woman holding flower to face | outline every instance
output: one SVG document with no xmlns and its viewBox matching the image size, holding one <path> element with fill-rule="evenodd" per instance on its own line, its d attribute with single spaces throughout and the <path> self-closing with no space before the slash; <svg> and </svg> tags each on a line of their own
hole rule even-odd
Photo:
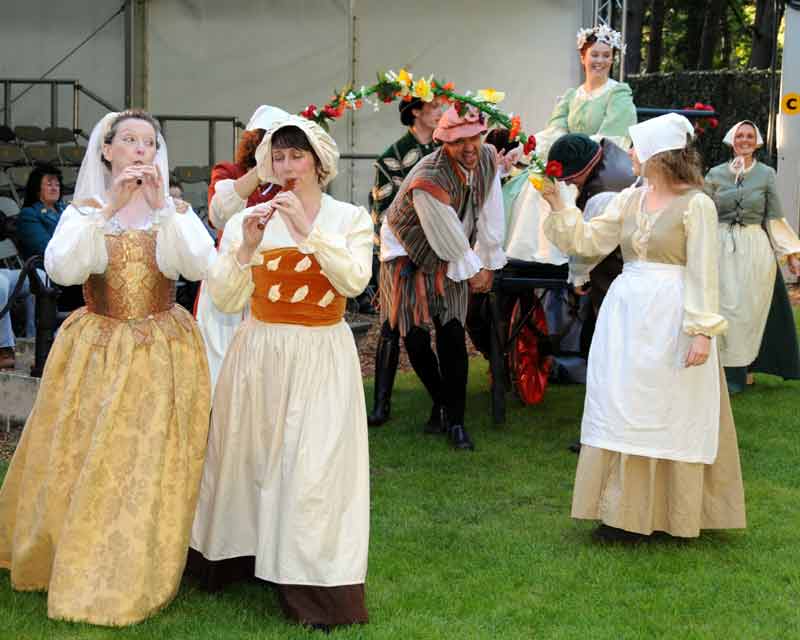
<svg viewBox="0 0 800 640">
<path fill-rule="evenodd" d="M 216 306 L 226 313 L 238 312 L 249 302 L 251 313 L 238 330 L 224 360 L 215 392 L 209 444 L 191 542 L 193 568 L 203 568 L 209 587 L 218 587 L 238 572 L 276 584 L 282 608 L 289 617 L 303 624 L 327 626 L 367 622 L 364 587 L 369 534 L 369 479 L 366 411 L 359 361 L 352 333 L 343 318 L 347 298 L 360 294 L 371 276 L 372 222 L 364 208 L 335 200 L 321 190 L 336 174 L 339 154 L 334 140 L 315 122 L 291 115 L 268 129 L 255 154 L 260 179 L 285 186 L 269 203 L 243 210 L 227 222 L 218 260 L 208 274 L 209 292 Z"/>
<path fill-rule="evenodd" d="M 630 127 L 634 171 L 648 179 L 648 187 L 630 188 L 615 196 L 602 213 L 587 223 L 577 208 L 565 206 L 558 183 L 547 180 L 542 191 L 554 211 L 545 223 L 545 234 L 565 252 L 586 257 L 606 255 L 620 244 L 625 263 L 623 272 L 611 286 L 599 314 L 588 362 L 586 398 L 581 429 L 581 447 L 573 497 L 572 517 L 602 521 L 598 535 L 623 539 L 662 531 L 678 537 L 697 537 L 701 529 L 745 527 L 744 497 L 735 431 L 727 391 L 717 357 L 716 337 L 725 332 L 727 323 L 718 310 L 717 220 L 714 204 L 701 190 L 700 156 L 688 146 L 694 128 L 685 117 L 670 114 Z"/>
</svg>

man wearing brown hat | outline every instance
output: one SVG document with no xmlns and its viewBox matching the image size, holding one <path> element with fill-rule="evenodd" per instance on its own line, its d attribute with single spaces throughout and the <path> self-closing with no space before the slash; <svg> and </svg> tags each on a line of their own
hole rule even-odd
<svg viewBox="0 0 800 640">
<path fill-rule="evenodd" d="M 437 100 L 426 102 L 418 98 L 399 102 L 400 120 L 408 129 L 404 136 L 388 147 L 375 163 L 376 172 L 374 185 L 369 198 L 371 212 L 376 232 L 375 244 L 380 246 L 380 265 L 393 257 L 392 248 L 379 241 L 381 227 L 387 210 L 404 179 L 418 162 L 439 147 L 433 139 L 433 134 L 442 112 L 441 103 Z M 400 333 L 397 327 L 392 328 L 388 321 L 383 320 L 375 354 L 374 408 L 367 418 L 369 426 L 374 427 L 382 425 L 390 418 L 391 398 L 400 352 Z M 433 404 L 430 417 L 425 427 L 426 431 L 441 432 L 441 383 L 438 360 L 431 347 L 429 331 L 415 327 L 410 338 L 406 336 L 404 341 L 411 365 L 430 395 Z M 390 304 L 390 300 L 381 300 L 384 308 Z"/>
<path fill-rule="evenodd" d="M 408 340 L 413 328 L 434 326 L 442 381 L 441 395 L 446 415 L 450 442 L 457 449 L 474 449 L 473 444 L 464 426 L 468 361 L 466 348 L 465 323 L 470 292 L 486 292 L 492 287 L 493 271 L 505 266 L 503 204 L 494 148 L 481 143 L 487 128 L 483 114 L 463 105 L 452 106 L 442 117 L 432 137 L 444 145 L 418 163 L 403 182 L 387 214 L 387 224 L 382 235 L 382 242 L 392 249 L 392 257 L 381 271 L 381 297 L 391 305 L 382 309 L 382 316 Z"/>
</svg>

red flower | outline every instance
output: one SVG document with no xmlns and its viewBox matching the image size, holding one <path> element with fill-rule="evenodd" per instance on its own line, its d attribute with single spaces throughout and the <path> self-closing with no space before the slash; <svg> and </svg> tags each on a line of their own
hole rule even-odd
<svg viewBox="0 0 800 640">
<path fill-rule="evenodd" d="M 393 102 L 393 98 L 391 97 L 387 97 L 383 98 L 383 100 L 384 103 L 389 104 Z"/>
<path fill-rule="evenodd" d="M 709 121 L 709 126 L 714 129 L 718 127 L 719 123 L 718 119 L 716 118 L 710 118 Z"/>
<path fill-rule="evenodd" d="M 705 110 L 705 105 L 702 103 L 696 102 L 693 106 L 694 109 L 697 110 Z"/>
<path fill-rule="evenodd" d="M 556 160 L 550 160 L 547 164 L 545 170 L 545 174 L 550 177 L 557 178 L 561 178 L 563 174 L 563 167 L 562 163 Z"/>
<path fill-rule="evenodd" d="M 536 147 L 536 140 L 534 135 L 530 135 L 527 139 L 523 149 L 524 154 L 527 155 L 534 151 Z"/>
<path fill-rule="evenodd" d="M 361 109 L 363 105 L 363 100 L 361 99 L 357 99 L 355 102 L 355 108 L 357 109 Z"/>
<path fill-rule="evenodd" d="M 323 115 L 333 119 L 337 118 L 341 116 L 343 111 L 340 108 L 329 105 L 325 105 L 322 111 Z"/>
<path fill-rule="evenodd" d="M 305 118 L 311 120 L 315 118 L 317 109 L 316 105 L 310 103 L 307 107 L 300 115 Z"/>
</svg>

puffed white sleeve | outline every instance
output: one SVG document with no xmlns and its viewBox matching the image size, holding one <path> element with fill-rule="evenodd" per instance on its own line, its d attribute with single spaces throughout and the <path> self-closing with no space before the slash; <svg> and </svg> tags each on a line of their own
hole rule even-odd
<svg viewBox="0 0 800 640">
<path fill-rule="evenodd" d="M 84 207 L 78 208 L 71 204 L 62 214 L 55 231 L 45 250 L 44 258 L 45 270 L 51 279 L 57 283 L 64 286 L 83 284 L 91 274 L 101 274 L 106 270 L 108 262 L 104 233 L 105 219 L 97 208 Z"/>
<path fill-rule="evenodd" d="M 609 255 L 620 244 L 622 225 L 622 212 L 633 189 L 627 189 L 615 196 L 607 205 L 602 213 L 589 221 L 584 221 L 581 211 L 576 207 L 566 207 L 560 211 L 553 211 L 545 220 L 543 226 L 546 237 L 564 253 L 589 258 Z M 563 183 L 559 182 L 563 200 Z"/>
<path fill-rule="evenodd" d="M 254 289 L 251 271 L 251 265 L 262 264 L 263 258 L 259 250 L 255 251 L 249 264 L 241 265 L 237 262 L 236 254 L 243 241 L 242 224 L 245 212 L 234 215 L 226 225 L 220 245 L 218 258 L 211 264 L 208 273 L 207 282 L 209 293 L 215 306 L 221 311 L 227 313 L 238 312 L 245 308 Z"/>
<path fill-rule="evenodd" d="M 569 272 L 568 281 L 576 287 L 582 286 L 590 281 L 590 273 L 597 264 L 603 260 L 604 256 L 595 256 L 587 258 L 579 256 L 571 256 L 569 262 Z M 616 194 L 612 192 L 602 192 L 590 197 L 584 208 L 583 214 L 584 220 L 588 221 L 602 214 L 608 204 L 612 201 Z"/>
<path fill-rule="evenodd" d="M 216 229 L 223 229 L 228 220 L 235 214 L 245 209 L 247 204 L 246 200 L 241 198 L 235 189 L 235 180 L 231 179 L 223 179 L 217 181 L 214 186 L 214 193 L 209 206 L 209 213 L 210 221 Z"/>
<path fill-rule="evenodd" d="M 412 193 L 413 202 L 427 241 L 438 257 L 443 261 L 448 263 L 447 277 L 455 281 L 463 281 L 475 275 L 482 267 L 482 261 L 476 252 L 470 247 L 468 239 L 454 209 L 450 206 L 443 203 L 423 189 L 415 189 Z"/>
<path fill-rule="evenodd" d="M 727 328 L 727 321 L 719 314 L 718 219 L 716 208 L 712 200 L 706 194 L 697 194 L 690 201 L 684 216 L 683 221 L 686 232 L 686 245 L 687 255 L 684 300 L 684 308 L 683 331 L 690 335 L 705 335 L 710 337 L 722 334 Z"/>
<path fill-rule="evenodd" d="M 501 269 L 506 264 L 507 260 L 503 247 L 505 239 L 505 215 L 499 171 L 495 176 L 485 203 L 478 217 L 476 233 L 476 241 L 474 249 L 480 260 L 484 269 L 493 270 Z"/>
<path fill-rule="evenodd" d="M 170 197 L 165 208 L 159 212 L 160 224 L 157 241 L 156 256 L 159 268 L 166 277 L 175 280 L 182 274 L 187 280 L 195 281 L 205 279 L 210 265 L 217 258 L 214 244 L 208 232 L 191 207 L 183 213 L 177 212 Z"/>
<path fill-rule="evenodd" d="M 364 291 L 370 279 L 372 270 L 373 236 L 374 230 L 371 217 L 363 207 L 351 205 L 353 209 L 351 221 L 343 231 L 335 232 L 314 227 L 303 243 L 298 248 L 301 252 L 314 255 L 321 267 L 322 272 L 340 294 L 346 297 L 354 297 Z"/>
<path fill-rule="evenodd" d="M 800 253 L 800 241 L 797 234 L 789 224 L 784 216 L 777 190 L 775 170 L 770 170 L 766 193 L 766 228 L 776 254 L 779 257 Z"/>
</svg>

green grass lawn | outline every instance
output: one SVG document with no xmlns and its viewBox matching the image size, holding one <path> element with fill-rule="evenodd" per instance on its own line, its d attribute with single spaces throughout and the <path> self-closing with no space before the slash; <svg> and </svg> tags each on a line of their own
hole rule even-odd
<svg viewBox="0 0 800 640">
<path fill-rule="evenodd" d="M 591 539 L 592 523 L 571 521 L 569 511 L 576 456 L 566 450 L 578 433 L 584 390 L 581 386 L 552 387 L 539 407 L 523 407 L 509 395 L 508 423 L 503 428 L 490 425 L 485 362 L 472 361 L 467 422 L 478 448 L 473 454 L 452 452 L 441 437 L 423 435 L 420 427 L 430 408 L 414 375 L 399 375 L 394 401 L 394 420 L 370 434 L 372 477 L 372 526 L 367 590 L 371 624 L 334 633 L 340 638 L 556 638 L 560 639 L 635 638 L 800 638 L 800 426 L 797 413 L 800 385 L 761 375 L 754 388 L 733 398 L 746 490 L 749 529 L 741 532 L 711 532 L 689 542 L 662 539 L 635 547 L 598 545 Z M 259 584 L 243 584 L 216 595 L 205 594 L 187 580 L 175 602 L 161 614 L 139 625 L 119 630 L 52 621 L 46 618 L 46 595 L 12 592 L 7 571 L 0 571 L 0 638 L 296 638 L 321 636 L 283 622 L 274 594 Z"/>
</svg>

